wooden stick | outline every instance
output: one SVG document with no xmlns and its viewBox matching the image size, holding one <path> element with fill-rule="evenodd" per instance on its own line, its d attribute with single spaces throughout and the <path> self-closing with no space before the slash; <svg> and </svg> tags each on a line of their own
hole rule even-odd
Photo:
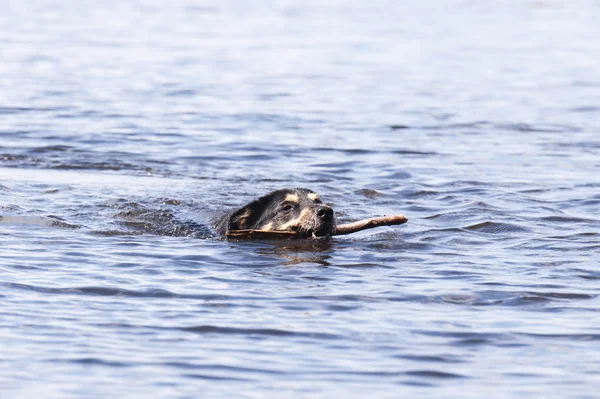
<svg viewBox="0 0 600 399">
<path fill-rule="evenodd" d="M 240 239 L 258 239 L 273 240 L 282 239 L 295 238 L 296 234 L 296 231 L 284 231 L 264 230 L 246 229 L 241 230 L 229 230 L 225 233 L 227 238 Z"/>
<path fill-rule="evenodd" d="M 381 226 L 399 225 L 407 222 L 407 218 L 401 215 L 397 215 L 395 216 L 389 216 L 370 218 L 347 224 L 344 224 L 337 226 L 334 235 L 342 235 L 354 233 L 363 230 Z"/>
<path fill-rule="evenodd" d="M 388 216 L 371 218 L 337 226 L 333 235 L 342 235 L 354 233 L 359 231 L 382 226 L 399 225 L 407 222 L 407 218 L 401 215 L 397 215 L 395 216 Z M 294 231 L 257 230 L 251 229 L 246 229 L 244 230 L 230 230 L 226 232 L 226 237 L 236 239 L 265 239 L 270 240 L 279 239 L 298 238 L 298 234 Z"/>
</svg>

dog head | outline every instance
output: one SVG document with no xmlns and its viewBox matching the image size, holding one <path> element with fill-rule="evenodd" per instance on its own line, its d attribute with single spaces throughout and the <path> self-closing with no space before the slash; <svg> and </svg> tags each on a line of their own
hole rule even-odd
<svg viewBox="0 0 600 399">
<path fill-rule="evenodd" d="M 226 230 L 233 230 L 254 229 L 280 231 L 296 231 L 299 235 L 307 237 L 315 236 L 319 237 L 332 235 L 335 230 L 335 221 L 332 208 L 323 204 L 317 194 L 307 189 L 298 188 L 294 189 L 282 189 L 274 191 L 250 203 L 232 214 L 229 218 Z"/>
</svg>

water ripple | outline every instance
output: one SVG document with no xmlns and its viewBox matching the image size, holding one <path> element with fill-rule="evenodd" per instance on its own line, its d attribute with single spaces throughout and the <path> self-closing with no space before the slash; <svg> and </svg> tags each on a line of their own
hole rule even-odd
<svg viewBox="0 0 600 399">
<path fill-rule="evenodd" d="M 198 397 L 358 397 L 414 397 L 475 398 L 493 392 L 496 397 L 589 398 L 597 388 L 600 293 L 598 265 L 600 221 L 598 111 L 598 24 L 600 8 L 596 2 L 407 2 L 234 2 L 204 8 L 189 1 L 13 2 L 0 13 L 1 60 L 0 65 L 0 275 L 1 397 Z M 342 223 L 379 215 L 405 214 L 410 222 L 322 241 L 244 242 L 226 240 L 214 233 L 210 222 L 273 189 L 303 186 L 317 191 Z"/>
<path fill-rule="evenodd" d="M 307 337 L 321 339 L 340 339 L 339 336 L 332 334 L 318 332 L 290 331 L 289 330 L 257 328 L 243 328 L 223 327 L 208 325 L 200 325 L 202 326 L 182 327 L 178 330 L 202 334 L 230 334 L 251 335 L 249 336 L 258 335 L 286 337 Z"/>
</svg>

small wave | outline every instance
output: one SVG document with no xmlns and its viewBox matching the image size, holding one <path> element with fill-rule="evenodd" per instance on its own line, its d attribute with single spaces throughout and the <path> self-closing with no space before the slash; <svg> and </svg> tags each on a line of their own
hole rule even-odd
<svg viewBox="0 0 600 399">
<path fill-rule="evenodd" d="M 552 215 L 554 216 L 549 216 L 537 218 L 540 220 L 548 222 L 569 223 L 595 223 L 599 220 L 588 218 L 584 218 L 572 216 L 566 216 Z"/>
<path fill-rule="evenodd" d="M 578 272 L 577 276 L 583 279 L 588 280 L 600 280 L 600 271 L 582 269 L 580 268 L 576 268 L 578 269 L 573 269 L 577 274 Z"/>
<path fill-rule="evenodd" d="M 387 174 L 385 174 L 385 178 L 391 180 L 401 181 L 409 179 L 411 176 L 411 174 L 406 172 L 400 171 L 396 172 L 394 172 Z"/>
<path fill-rule="evenodd" d="M 70 146 L 60 145 L 38 147 L 28 150 L 24 153 L 0 153 L 0 161 L 4 167 L 22 167 L 42 169 L 69 170 L 90 170 L 119 172 L 123 171 L 139 175 L 173 175 L 168 166 L 168 162 L 158 160 L 142 158 L 134 154 L 118 153 L 101 154 L 96 152 L 83 151 Z"/>
<path fill-rule="evenodd" d="M 186 97 L 188 98 L 196 96 L 199 93 L 195 90 L 191 90 L 187 89 L 189 90 L 178 90 L 170 91 L 165 94 L 168 97 Z"/>
<path fill-rule="evenodd" d="M 236 377 L 224 376 L 220 376 L 204 374 L 192 373 L 186 373 L 181 375 L 188 378 L 205 380 L 222 381 L 252 381 L 249 379 Z M 256 372 L 259 373 L 269 373 L 262 369 L 257 369 Z M 232 371 L 238 371 L 237 369 Z"/>
<path fill-rule="evenodd" d="M 440 153 L 432 151 L 421 151 L 413 150 L 403 149 L 401 150 L 394 150 L 390 152 L 390 153 L 398 155 L 424 155 L 428 156 L 433 155 L 441 155 Z"/>
<path fill-rule="evenodd" d="M 59 152 L 63 152 L 75 150 L 73 146 L 63 145 L 51 145 L 53 146 L 48 146 L 38 147 L 31 149 L 30 152 L 35 153 Z"/>
<path fill-rule="evenodd" d="M 163 289 L 131 290 L 120 288 L 96 286 L 70 287 L 49 287 L 37 286 L 20 283 L 1 283 L 0 285 L 15 289 L 54 294 L 81 295 L 106 296 L 111 297 L 155 298 L 178 298 L 189 299 L 212 300 L 221 300 L 229 298 L 222 295 L 213 295 L 209 294 L 201 295 L 179 294 Z"/>
<path fill-rule="evenodd" d="M 584 232 L 582 233 L 576 233 L 567 235 L 563 235 L 549 236 L 548 238 L 552 239 L 561 240 L 576 241 L 591 239 L 596 240 L 600 233 L 594 232 Z"/>
<path fill-rule="evenodd" d="M 373 150 L 358 148 L 341 148 L 319 147 L 313 147 L 309 150 L 316 152 L 336 152 L 351 155 L 376 154 L 384 154 L 409 155 L 440 155 L 440 153 L 432 151 L 421 151 L 409 149 L 385 150 Z"/>
<path fill-rule="evenodd" d="M 252 335 L 276 336 L 281 337 L 287 336 L 294 337 L 305 337 L 325 339 L 339 339 L 340 337 L 334 334 L 318 332 L 296 331 L 268 328 L 248 328 L 226 327 L 207 325 L 199 325 L 201 326 L 183 327 L 177 328 L 178 330 L 203 334 L 217 334 Z"/>
<path fill-rule="evenodd" d="M 464 362 L 464 361 L 454 356 L 448 355 L 450 356 L 439 356 L 417 355 L 393 355 L 392 357 L 400 359 L 422 362 L 428 362 L 451 363 L 460 363 Z"/>
<path fill-rule="evenodd" d="M 502 233 L 513 232 L 526 232 L 530 230 L 522 226 L 517 225 L 513 224 L 487 221 L 485 222 L 478 223 L 464 227 L 465 230 L 474 231 L 490 234 Z"/>
<path fill-rule="evenodd" d="M 592 299 L 596 297 L 595 295 L 576 293 L 552 292 L 527 292 L 524 294 L 536 297 L 546 298 L 553 299 Z"/>
<path fill-rule="evenodd" d="M 233 373 L 268 374 L 277 375 L 286 373 L 282 371 L 266 368 L 257 368 L 237 366 L 232 366 L 221 364 L 197 364 L 186 362 L 166 362 L 160 364 L 168 367 L 172 367 L 177 369 L 192 370 L 209 370 L 212 372 L 223 372 L 229 375 Z M 217 377 L 217 379 L 230 379 L 227 377 Z M 233 380 L 240 380 L 240 378 L 234 377 Z M 196 376 L 199 374 L 190 374 Z M 209 378 L 213 377 L 212 374 Z"/>
<path fill-rule="evenodd" d="M 594 106 L 581 106 L 583 107 L 578 107 L 570 108 L 568 111 L 575 113 L 596 113 L 600 112 L 600 107 Z"/>
<path fill-rule="evenodd" d="M 505 306 L 514 307 L 536 305 L 542 303 L 565 300 L 586 300 L 595 298 L 595 295 L 577 293 L 546 291 L 485 291 L 478 294 L 477 299 L 472 304 L 476 306 Z"/>
<path fill-rule="evenodd" d="M 476 121 L 472 122 L 453 123 L 445 124 L 439 124 L 419 126 L 411 126 L 399 124 L 397 125 L 390 125 L 389 128 L 393 130 L 410 129 L 410 128 L 426 130 L 441 130 L 464 129 L 480 129 L 491 125 L 490 122 L 484 121 Z"/>
<path fill-rule="evenodd" d="M 554 124 L 542 125 L 534 125 L 526 123 L 512 123 L 510 124 L 498 124 L 494 125 L 499 129 L 506 130 L 512 130 L 520 132 L 536 132 L 559 133 L 579 132 L 581 129 L 574 126 Z"/>
<path fill-rule="evenodd" d="M 348 301 L 355 302 L 353 301 L 362 302 L 379 302 L 387 300 L 386 298 L 377 297 L 360 295 L 354 295 L 349 294 L 345 295 L 309 295 L 299 296 L 295 299 L 301 300 L 305 300 L 332 301 Z"/>
<path fill-rule="evenodd" d="M 439 185 L 438 187 L 461 188 L 461 192 L 465 192 L 462 190 L 469 189 L 475 187 L 487 187 L 491 184 L 481 181 L 475 180 L 453 180 Z"/>
<path fill-rule="evenodd" d="M 458 340 L 454 344 L 461 345 L 469 345 L 492 344 L 496 342 L 502 342 L 508 340 L 509 336 L 507 334 L 495 333 L 484 333 L 465 331 L 453 331 L 431 330 L 412 330 L 414 333 L 428 336 L 453 338 Z"/>
<path fill-rule="evenodd" d="M 340 148 L 320 147 L 313 147 L 309 150 L 317 152 L 337 152 L 346 154 L 351 155 L 355 155 L 368 154 L 377 153 L 380 151 L 357 148 Z"/>
<path fill-rule="evenodd" d="M 0 114 L 8 115 L 15 114 L 34 112 L 45 112 L 62 111 L 72 109 L 72 107 L 0 107 Z"/>
<path fill-rule="evenodd" d="M 371 199 L 379 197 L 383 195 L 383 194 L 375 190 L 371 189 L 361 189 L 356 191 L 355 192 L 355 193 Z"/>
<path fill-rule="evenodd" d="M 85 170 L 89 169 L 93 170 L 110 171 L 133 170 L 139 170 L 141 167 L 138 165 L 134 165 L 130 163 L 114 160 L 107 162 L 97 162 L 75 161 L 74 160 L 67 163 L 57 163 L 50 166 L 54 169 L 65 170 Z"/>
<path fill-rule="evenodd" d="M 590 151 L 591 150 L 596 150 L 600 147 L 600 143 L 595 141 L 574 141 L 570 142 L 560 142 L 544 144 L 543 147 L 548 149 L 555 150 L 572 149 L 572 148 Z"/>
<path fill-rule="evenodd" d="M 417 198 L 424 197 L 434 197 L 434 196 L 442 194 L 441 192 L 433 190 L 421 189 L 407 194 L 407 197 Z"/>
<path fill-rule="evenodd" d="M 107 366 L 112 367 L 116 367 L 120 368 L 133 366 L 133 363 L 128 363 L 115 361 L 111 361 L 97 358 L 89 357 L 85 357 L 83 358 L 49 359 L 48 358 L 47 362 L 58 363 L 71 363 L 88 366 L 93 365 Z"/>
<path fill-rule="evenodd" d="M 126 230 L 128 231 L 116 230 L 93 230 L 89 232 L 91 233 L 90 234 L 101 236 L 109 237 L 116 236 L 137 236 L 142 235 L 145 233 L 142 231 L 134 231 Z"/>
<path fill-rule="evenodd" d="M 600 341 L 600 334 L 589 333 L 589 334 L 584 333 L 570 334 L 552 334 L 530 333 L 525 333 L 517 333 L 518 335 L 531 337 L 545 339 L 543 338 L 552 339 L 564 339 L 578 341 Z"/>
<path fill-rule="evenodd" d="M 468 378 L 467 376 L 455 373 L 446 372 L 434 370 L 417 370 L 413 371 L 409 371 L 405 372 L 406 375 L 413 376 L 423 377 L 428 378 L 443 379 L 464 378 Z"/>
<path fill-rule="evenodd" d="M 393 130 L 399 130 L 410 129 L 411 127 L 412 126 L 401 124 L 392 124 L 394 125 L 389 125 L 389 128 Z"/>
</svg>

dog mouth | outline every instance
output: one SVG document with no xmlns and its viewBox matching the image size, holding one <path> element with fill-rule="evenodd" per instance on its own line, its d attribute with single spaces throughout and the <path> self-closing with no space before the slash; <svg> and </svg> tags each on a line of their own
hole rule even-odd
<svg viewBox="0 0 600 399">
<path fill-rule="evenodd" d="M 313 230 L 312 235 L 313 237 L 318 238 L 325 237 L 329 237 L 333 235 L 335 229 L 333 224 L 327 224 L 322 226 L 321 227 L 321 228 L 317 230 Z"/>
<path fill-rule="evenodd" d="M 326 238 L 332 236 L 334 232 L 334 224 L 324 224 L 314 228 L 307 228 L 300 225 L 291 227 L 291 230 L 296 232 L 299 236 L 307 238 L 313 238 L 317 239 L 322 238 Z"/>
</svg>

